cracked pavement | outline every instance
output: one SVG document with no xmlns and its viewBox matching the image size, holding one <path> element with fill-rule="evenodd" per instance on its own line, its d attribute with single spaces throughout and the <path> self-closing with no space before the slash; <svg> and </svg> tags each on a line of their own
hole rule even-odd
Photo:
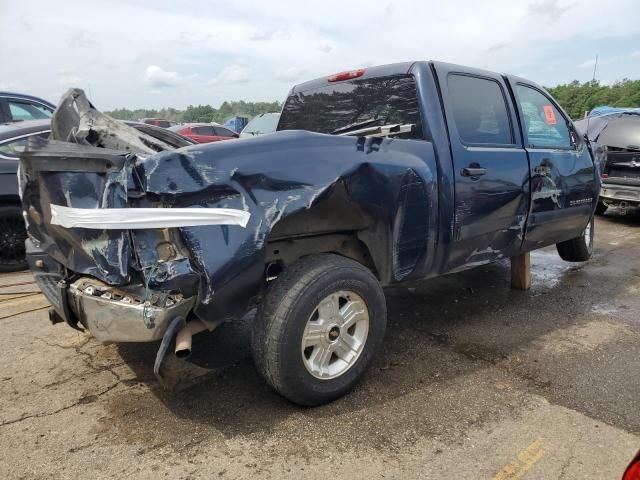
<svg viewBox="0 0 640 480">
<path fill-rule="evenodd" d="M 194 338 L 193 365 L 169 357 L 165 372 L 175 387 L 170 392 L 157 384 L 151 368 L 158 344 L 102 345 L 83 333 L 48 322 L 46 304 L 28 273 L 0 275 L 0 444 L 0 479 L 101 478 L 359 478 L 487 479 L 618 478 L 640 445 L 640 387 L 635 377 L 640 368 L 640 213 L 635 211 L 623 216 L 615 211 L 597 219 L 595 257 L 585 264 L 563 263 L 551 247 L 532 254 L 533 286 L 527 293 L 509 290 L 509 264 L 501 263 L 387 291 L 389 324 L 384 350 L 362 383 L 350 395 L 315 410 L 296 407 L 272 392 L 255 372 L 248 350 L 250 318 Z"/>
</svg>

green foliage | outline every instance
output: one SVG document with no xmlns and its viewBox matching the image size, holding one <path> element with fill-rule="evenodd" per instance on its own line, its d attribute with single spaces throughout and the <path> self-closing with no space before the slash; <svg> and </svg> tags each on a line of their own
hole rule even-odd
<svg viewBox="0 0 640 480">
<path fill-rule="evenodd" d="M 612 85 L 602 85 L 597 81 L 590 81 L 581 84 L 576 80 L 568 84 L 560 85 L 547 89 L 569 114 L 574 119 L 579 119 L 584 117 L 585 112 L 589 111 L 597 106 L 606 105 L 618 107 L 640 107 L 640 80 L 634 80 L 624 79 L 621 81 L 617 82 Z"/>
<path fill-rule="evenodd" d="M 190 105 L 184 110 L 180 110 L 173 108 L 151 109 L 140 109 L 130 110 L 125 108 L 117 109 L 105 113 L 117 119 L 135 121 L 145 118 L 161 118 L 180 123 L 185 122 L 215 122 L 222 123 L 229 118 L 235 116 L 245 116 L 250 119 L 259 114 L 273 112 L 279 112 L 283 106 L 279 101 L 271 102 L 247 102 L 242 101 L 225 101 L 217 109 L 209 105 Z"/>
</svg>

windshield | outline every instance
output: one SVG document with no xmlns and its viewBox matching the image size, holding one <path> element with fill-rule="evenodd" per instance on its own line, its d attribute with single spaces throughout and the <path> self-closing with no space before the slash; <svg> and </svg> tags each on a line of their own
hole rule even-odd
<svg viewBox="0 0 640 480">
<path fill-rule="evenodd" d="M 380 124 L 415 124 L 414 128 L 409 132 L 397 136 L 401 138 L 423 139 L 415 79 L 412 75 L 397 75 L 332 83 L 316 88 L 297 93 L 288 97 L 281 116 L 278 130 L 290 130 L 294 129 L 307 130 L 323 133 L 331 133 L 348 125 L 361 123 L 370 119 L 378 119 Z"/>
<path fill-rule="evenodd" d="M 280 113 L 266 113 L 258 116 L 251 120 L 242 131 L 242 134 L 259 135 L 275 132 L 280 117 Z"/>
</svg>

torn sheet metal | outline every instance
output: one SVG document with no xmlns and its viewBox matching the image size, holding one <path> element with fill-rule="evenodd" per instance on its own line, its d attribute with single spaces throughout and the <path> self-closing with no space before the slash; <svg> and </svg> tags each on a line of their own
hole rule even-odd
<svg viewBox="0 0 640 480">
<path fill-rule="evenodd" d="M 80 144 L 106 148 L 124 152 L 134 152 L 144 157 L 161 151 L 174 149 L 172 145 L 158 138 L 135 129 L 100 112 L 93 106 L 81 89 L 69 89 L 61 98 L 52 118 L 52 138 Z"/>
<path fill-rule="evenodd" d="M 153 228 L 166 228 L 209 225 L 233 225 L 245 228 L 250 217 L 250 213 L 238 209 L 215 208 L 206 209 L 198 208 L 113 208 L 98 209 L 74 208 L 51 204 L 51 224 L 69 228 L 82 228 L 102 230 L 142 229 Z"/>
</svg>

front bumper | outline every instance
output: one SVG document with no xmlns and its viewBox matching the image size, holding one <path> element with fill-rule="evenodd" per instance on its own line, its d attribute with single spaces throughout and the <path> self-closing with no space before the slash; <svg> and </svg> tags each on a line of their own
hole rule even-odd
<svg viewBox="0 0 640 480">
<path fill-rule="evenodd" d="M 179 316 L 185 319 L 195 303 L 195 297 L 186 298 L 179 294 L 150 291 L 146 296 L 143 285 L 135 285 L 124 288 L 109 286 L 94 278 L 85 276 L 66 281 L 64 269 L 49 256 L 36 248 L 28 240 L 27 245 L 27 259 L 36 281 L 41 290 L 50 302 L 58 316 L 74 327 L 79 323 L 89 330 L 92 335 L 102 342 L 147 342 L 161 340 L 171 320 Z"/>
<path fill-rule="evenodd" d="M 600 195 L 600 199 L 606 204 L 616 205 L 617 204 L 623 203 L 635 205 L 640 204 L 640 185 L 615 184 L 603 181 Z"/>
</svg>

